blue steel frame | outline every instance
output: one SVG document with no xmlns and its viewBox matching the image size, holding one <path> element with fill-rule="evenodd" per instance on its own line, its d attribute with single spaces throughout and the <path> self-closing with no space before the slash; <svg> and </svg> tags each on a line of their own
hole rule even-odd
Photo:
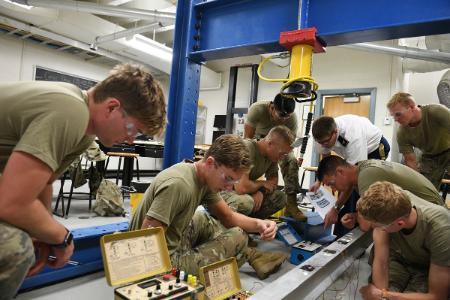
<svg viewBox="0 0 450 300">
<path fill-rule="evenodd" d="M 450 0 L 378 0 L 374 1 L 346 0 L 213 0 L 206 1 L 196 0 L 179 0 L 175 28 L 174 51 L 170 82 L 168 116 L 169 123 L 166 132 L 163 167 L 165 168 L 186 158 L 192 158 L 193 154 L 200 75 L 200 64 L 208 60 L 261 54 L 286 50 L 278 44 L 279 33 L 301 28 L 316 27 L 318 34 L 328 46 L 425 35 L 441 34 L 450 32 Z"/>
<path fill-rule="evenodd" d="M 47 267 L 41 272 L 31 277 L 27 277 L 22 284 L 19 291 L 22 292 L 46 285 L 48 285 L 65 280 L 86 274 L 98 271 L 103 270 L 103 264 L 100 246 L 100 240 L 101 236 L 119 231 L 126 231 L 129 225 L 128 222 L 122 222 L 113 224 L 77 229 L 72 231 L 74 237 L 75 251 L 70 260 L 80 263 L 81 264 L 75 266 L 67 264 L 63 268 L 53 269 Z"/>
</svg>

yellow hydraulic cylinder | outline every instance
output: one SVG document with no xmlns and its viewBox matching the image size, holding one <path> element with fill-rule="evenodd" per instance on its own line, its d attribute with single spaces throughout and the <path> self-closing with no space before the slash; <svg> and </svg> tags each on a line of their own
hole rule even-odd
<svg viewBox="0 0 450 300">
<path fill-rule="evenodd" d="M 304 77 L 310 78 L 311 76 L 312 55 L 313 51 L 313 47 L 309 45 L 303 44 L 299 44 L 301 45 L 296 45 L 292 47 L 291 54 L 290 71 L 289 78 L 290 80 L 299 78 Z"/>
</svg>

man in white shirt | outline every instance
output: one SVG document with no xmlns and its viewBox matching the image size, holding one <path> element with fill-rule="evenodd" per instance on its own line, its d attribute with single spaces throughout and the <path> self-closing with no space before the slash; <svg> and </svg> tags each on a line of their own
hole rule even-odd
<svg viewBox="0 0 450 300">
<path fill-rule="evenodd" d="M 371 123 L 369 119 L 360 116 L 347 114 L 337 117 L 321 116 L 313 122 L 312 129 L 312 134 L 314 138 L 316 148 L 318 153 L 324 156 L 330 156 L 332 150 L 351 164 L 355 164 L 361 161 L 369 159 L 380 159 L 385 160 L 389 154 L 390 146 L 386 139 L 384 138 L 380 129 Z M 344 227 L 338 221 L 344 214 L 354 212 L 356 208 L 356 202 L 359 197 L 357 193 L 349 189 L 348 191 L 339 193 L 335 207 L 331 208 L 327 214 L 324 221 L 325 226 L 337 223 L 335 227 L 335 234 L 339 236 L 343 235 L 349 230 Z M 320 185 L 320 181 L 316 181 L 314 185 L 309 189 L 316 192 Z M 345 202 L 344 206 L 339 205 Z"/>
</svg>

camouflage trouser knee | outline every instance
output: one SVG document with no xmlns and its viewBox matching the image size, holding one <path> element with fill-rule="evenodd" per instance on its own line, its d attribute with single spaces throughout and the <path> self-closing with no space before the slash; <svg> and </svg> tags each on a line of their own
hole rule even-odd
<svg viewBox="0 0 450 300">
<path fill-rule="evenodd" d="M 248 216 L 249 215 L 251 214 L 253 209 L 254 203 L 252 196 L 247 194 L 239 195 L 235 192 L 233 191 L 229 191 L 231 192 L 221 192 L 220 195 L 229 206 L 229 207 L 235 211 Z"/>
<path fill-rule="evenodd" d="M 254 213 L 252 212 L 254 204 L 253 198 L 249 194 L 239 195 L 234 192 L 222 192 L 221 195 L 227 204 L 234 210 L 242 214 L 257 218 L 264 219 L 268 218 L 273 214 L 286 206 L 286 194 L 276 189 L 273 193 L 267 194 L 264 195 L 263 201 L 259 211 Z"/>
<path fill-rule="evenodd" d="M 299 177 L 298 172 L 299 174 L 299 168 L 294 154 L 291 151 L 284 160 L 279 161 L 280 168 L 283 178 L 285 186 L 284 190 L 286 194 L 296 194 L 300 192 Z"/>
<path fill-rule="evenodd" d="M 440 155 L 432 156 L 426 155 L 422 155 L 419 163 L 419 167 L 420 173 L 433 183 L 434 187 L 435 186 L 438 191 L 441 184 L 442 177 L 443 178 L 446 171 L 450 174 L 450 150 Z"/>
<path fill-rule="evenodd" d="M 400 257 L 396 258 L 397 254 L 391 254 L 389 265 L 389 290 L 403 293 L 405 292 L 428 293 L 428 270 L 417 269 L 407 265 L 401 261 L 403 259 Z"/>
<path fill-rule="evenodd" d="M 247 246 L 248 238 L 247 234 L 240 227 L 235 227 L 227 229 L 205 211 L 197 211 L 194 215 L 189 225 L 184 232 L 179 248 L 171 255 L 171 260 L 172 264 L 181 270 L 183 270 L 190 274 L 198 275 L 200 267 L 235 256 L 240 267 L 246 260 L 245 251 Z"/>
<path fill-rule="evenodd" d="M 0 222 L 0 299 L 12 299 L 15 295 L 20 287 L 30 267 L 34 264 L 35 260 L 34 248 L 31 239 L 28 234 L 21 230 L 10 225 Z"/>
</svg>

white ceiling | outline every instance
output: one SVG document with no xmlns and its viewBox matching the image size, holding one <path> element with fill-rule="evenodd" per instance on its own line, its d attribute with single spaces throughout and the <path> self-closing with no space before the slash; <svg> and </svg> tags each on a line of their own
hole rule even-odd
<svg viewBox="0 0 450 300">
<path fill-rule="evenodd" d="M 101 63 L 113 65 L 120 61 L 131 61 L 146 65 L 157 75 L 166 76 L 170 73 L 172 56 L 174 17 L 176 10 L 176 0 L 82 0 L 78 1 L 38 0 L 0 0 L 0 29 L 3 33 L 45 44 L 61 51 L 65 51 L 89 60 L 95 60 Z M 103 15 L 94 14 L 74 9 L 78 3 L 94 6 L 99 8 L 112 7 L 118 8 L 123 11 L 156 12 L 161 17 L 149 17 L 143 18 Z M 152 30 L 138 34 L 131 34 L 126 38 L 121 38 L 96 44 L 97 50 L 91 49 L 97 38 L 119 33 L 124 30 L 139 28 L 145 25 L 153 24 L 159 22 Z M 213 80 L 208 85 L 215 86 L 220 85 L 220 76 L 207 68 L 203 67 L 202 72 L 208 76 L 202 76 L 202 80 Z M 449 34 L 437 40 L 441 46 L 432 47 L 440 51 L 450 51 Z M 423 40 L 415 39 L 406 39 L 405 45 L 422 48 Z M 36 7 L 24 8 L 9 1 L 21 1 L 31 4 L 35 3 Z M 49 8 L 45 3 L 55 4 L 66 6 L 65 8 Z M 161 16 L 161 14 L 171 15 L 172 19 L 168 17 Z M 213 66 L 213 62 L 207 66 Z"/>
<path fill-rule="evenodd" d="M 25 8 L 4 0 L 0 0 L 0 26 L 4 33 L 21 38 L 28 39 L 50 45 L 54 48 L 60 47 L 64 51 L 92 59 L 102 60 L 113 65 L 118 61 L 129 60 L 150 66 L 153 71 L 169 75 L 172 57 L 173 27 L 166 27 L 174 24 L 174 20 L 160 19 L 156 18 L 143 20 L 136 18 L 99 15 L 71 10 L 40 7 Z M 149 1 L 143 0 L 87 0 L 78 2 L 88 2 L 99 6 L 107 5 L 130 9 L 135 9 L 174 13 L 176 8 L 174 0 L 153 0 Z M 155 29 L 147 32 L 98 44 L 97 51 L 90 50 L 88 46 L 94 43 L 97 37 L 113 34 L 127 29 L 131 29 L 154 23 L 159 22 Z M 56 2 L 67 2 L 72 5 L 75 1 L 52 1 Z M 165 31 L 159 33 L 160 27 Z"/>
</svg>

